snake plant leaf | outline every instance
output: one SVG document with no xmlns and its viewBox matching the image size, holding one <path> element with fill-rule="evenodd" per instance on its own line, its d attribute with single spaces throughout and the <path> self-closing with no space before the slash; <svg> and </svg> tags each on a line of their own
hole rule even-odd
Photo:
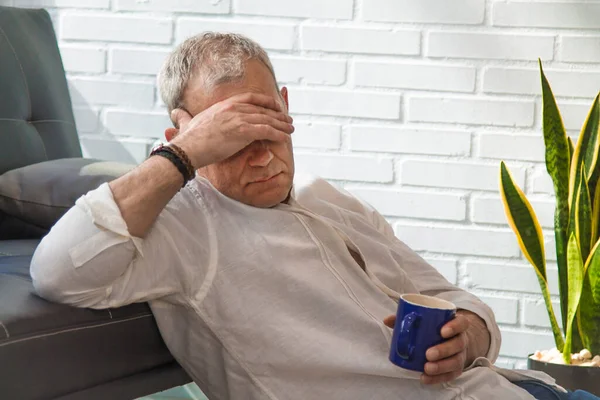
<svg viewBox="0 0 600 400">
<path fill-rule="evenodd" d="M 551 301 L 549 288 L 547 283 L 544 242 L 541 228 L 533 209 L 521 189 L 515 184 L 509 171 L 504 162 L 501 162 L 500 175 L 500 190 L 506 214 L 509 224 L 515 233 L 520 247 L 523 253 L 532 265 L 536 273 L 545 302 L 555 340 L 556 347 L 561 350 L 564 345 L 563 337 L 559 326 L 555 316 Z"/>
<path fill-rule="evenodd" d="M 592 217 L 592 208 L 590 196 L 587 183 L 587 178 L 585 170 L 585 166 L 581 164 L 577 174 L 575 174 L 575 189 L 572 202 L 570 220 L 570 230 L 575 233 L 580 248 L 582 259 L 587 260 L 592 243 L 592 228 L 593 224 Z"/>
<path fill-rule="evenodd" d="M 594 354 L 600 354 L 600 240 L 596 242 L 585 265 L 584 270 L 585 275 L 578 316 L 579 330 L 582 337 L 584 347 L 588 349 Z"/>
<path fill-rule="evenodd" d="M 564 126 L 556 101 L 542 67 L 541 61 L 538 60 L 540 69 L 542 92 L 542 120 L 545 149 L 546 168 L 553 182 L 556 200 L 554 224 L 556 251 L 558 268 L 560 301 L 563 329 L 566 329 L 568 285 L 567 272 L 567 262 L 566 258 L 567 248 L 569 216 L 569 170 L 573 153 L 569 151 L 569 143 Z"/>
<path fill-rule="evenodd" d="M 585 172 L 588 179 L 593 179 L 597 176 L 600 165 L 598 161 L 600 146 L 599 128 L 600 124 L 600 94 L 595 99 L 583 125 L 574 153 L 570 169 L 569 191 L 570 195 L 569 202 L 570 207 L 573 199 L 572 193 L 575 189 L 576 184 L 575 179 L 581 164 L 585 165 Z M 591 189 L 595 190 L 595 186 Z"/>
<path fill-rule="evenodd" d="M 568 139 L 569 153 L 569 159 L 571 163 L 573 158 L 575 147 L 573 140 L 569 135 L 567 138 Z M 570 166 L 569 167 L 570 169 Z"/>
<path fill-rule="evenodd" d="M 524 255 L 539 273 L 545 281 L 547 280 L 545 258 L 544 243 L 542 231 L 534 211 L 526 197 L 519 187 L 515 184 L 509 171 L 504 162 L 502 162 L 500 171 L 501 193 L 505 210 L 509 224 L 515 233 L 521 249 Z"/>
<path fill-rule="evenodd" d="M 595 193 L 592 205 L 592 243 L 594 243 L 600 239 L 600 179 L 596 181 L 596 186 L 594 192 Z"/>
<path fill-rule="evenodd" d="M 571 359 L 573 332 L 573 325 L 578 309 L 582 293 L 584 273 L 584 265 L 582 260 L 580 251 L 575 233 L 571 232 L 568 243 L 567 250 L 568 273 L 569 283 L 568 306 L 567 323 L 566 338 L 562 353 L 565 364 L 570 364 Z"/>
</svg>

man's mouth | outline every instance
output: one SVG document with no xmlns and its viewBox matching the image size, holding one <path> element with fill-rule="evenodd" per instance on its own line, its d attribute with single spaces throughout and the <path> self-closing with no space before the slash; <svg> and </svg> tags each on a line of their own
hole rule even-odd
<svg viewBox="0 0 600 400">
<path fill-rule="evenodd" d="M 280 172 L 273 175 L 269 175 L 263 178 L 262 178 L 252 181 L 252 183 L 263 183 L 269 181 L 273 179 L 282 173 L 283 172 Z"/>
</svg>

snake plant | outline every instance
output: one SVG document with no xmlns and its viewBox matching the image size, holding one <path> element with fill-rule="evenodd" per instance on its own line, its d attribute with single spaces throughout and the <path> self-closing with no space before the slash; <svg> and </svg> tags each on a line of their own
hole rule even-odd
<svg viewBox="0 0 600 400">
<path fill-rule="evenodd" d="M 576 144 L 567 136 L 557 104 L 540 62 L 539 64 L 542 88 L 542 115 L 546 168 L 552 180 L 556 199 L 554 222 L 554 236 L 556 248 L 562 330 L 558 323 L 552 306 L 548 283 L 543 233 L 533 208 L 521 189 L 516 185 L 505 163 L 501 161 L 500 172 L 500 190 L 509 224 L 515 233 L 520 247 L 524 255 L 534 268 L 546 306 L 557 349 L 562 352 L 565 363 L 571 363 L 571 353 L 586 348 L 594 354 L 600 354 L 600 159 L 600 93 L 595 99 L 584 123 Z"/>
</svg>

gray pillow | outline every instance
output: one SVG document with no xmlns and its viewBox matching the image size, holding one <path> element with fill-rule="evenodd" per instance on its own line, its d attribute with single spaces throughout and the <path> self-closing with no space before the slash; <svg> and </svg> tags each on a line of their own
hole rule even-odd
<svg viewBox="0 0 600 400">
<path fill-rule="evenodd" d="M 41 228 L 50 229 L 75 203 L 78 198 L 89 191 L 99 187 L 102 183 L 111 181 L 133 169 L 134 165 L 93 159 L 75 158 L 62 159 L 47 161 L 12 170 L 0 175 L 0 211 L 12 217 Z"/>
</svg>

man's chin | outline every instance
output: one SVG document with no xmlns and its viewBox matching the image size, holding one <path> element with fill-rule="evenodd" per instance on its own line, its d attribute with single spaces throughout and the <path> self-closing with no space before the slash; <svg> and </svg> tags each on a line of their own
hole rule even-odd
<svg viewBox="0 0 600 400">
<path fill-rule="evenodd" d="M 240 201 L 248 205 L 253 206 L 259 208 L 272 208 L 283 202 L 285 202 L 288 200 L 291 190 L 291 186 L 283 190 L 279 187 L 278 190 L 271 189 L 253 196 L 249 195 L 242 199 Z"/>
</svg>

